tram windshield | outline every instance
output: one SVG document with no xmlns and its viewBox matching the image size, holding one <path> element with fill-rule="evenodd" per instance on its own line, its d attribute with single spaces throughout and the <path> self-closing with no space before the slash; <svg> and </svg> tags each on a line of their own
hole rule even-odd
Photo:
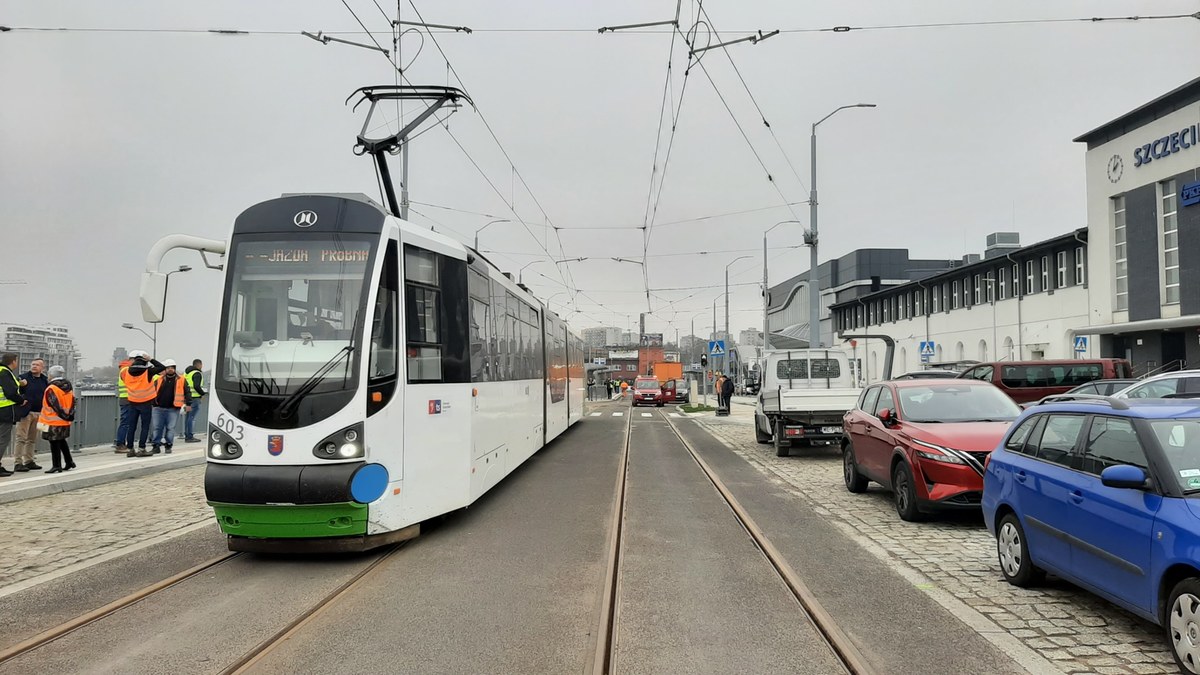
<svg viewBox="0 0 1200 675">
<path fill-rule="evenodd" d="M 336 391 L 355 387 L 364 311 L 374 243 L 365 239 L 334 237 L 327 239 L 280 240 L 252 238 L 235 240 L 231 255 L 216 382 L 218 387 L 244 394 L 279 396 L 297 393 Z"/>
</svg>

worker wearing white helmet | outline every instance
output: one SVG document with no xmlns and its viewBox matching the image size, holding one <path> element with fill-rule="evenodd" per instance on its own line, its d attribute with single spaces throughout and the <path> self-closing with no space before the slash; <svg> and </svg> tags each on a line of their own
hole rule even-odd
<svg viewBox="0 0 1200 675">
<path fill-rule="evenodd" d="M 129 355 L 132 362 L 122 371 L 121 378 L 127 392 L 129 403 L 125 410 L 129 418 L 127 437 L 127 457 L 149 456 L 146 447 L 152 421 L 154 399 L 157 392 L 153 382 L 153 377 L 166 370 L 166 366 L 156 360 L 144 350 L 132 350 Z M 138 447 L 139 452 L 135 452 L 133 443 L 139 422 L 141 426 Z"/>
</svg>

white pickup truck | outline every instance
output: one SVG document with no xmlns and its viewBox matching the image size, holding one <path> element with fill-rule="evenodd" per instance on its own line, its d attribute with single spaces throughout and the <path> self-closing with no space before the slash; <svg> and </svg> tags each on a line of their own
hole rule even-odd
<svg viewBox="0 0 1200 675">
<path fill-rule="evenodd" d="M 809 444 L 830 444 L 840 442 L 843 431 L 843 416 L 856 406 L 862 388 L 845 352 L 838 349 L 773 350 L 764 356 L 761 371 L 762 380 L 755 415 L 755 436 L 759 443 L 774 443 L 777 456 L 788 456 L 793 441 Z"/>
</svg>

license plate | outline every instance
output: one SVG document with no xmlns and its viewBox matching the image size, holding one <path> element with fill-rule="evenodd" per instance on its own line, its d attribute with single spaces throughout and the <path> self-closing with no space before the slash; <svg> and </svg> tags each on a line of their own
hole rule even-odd
<svg viewBox="0 0 1200 675">
<path fill-rule="evenodd" d="M 821 433 L 826 434 L 837 434 L 843 432 L 841 427 L 821 427 Z"/>
</svg>

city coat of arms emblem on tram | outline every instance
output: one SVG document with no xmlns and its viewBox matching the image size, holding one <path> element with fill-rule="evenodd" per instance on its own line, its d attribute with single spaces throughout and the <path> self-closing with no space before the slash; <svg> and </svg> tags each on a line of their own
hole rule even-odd
<svg viewBox="0 0 1200 675">
<path fill-rule="evenodd" d="M 283 435 L 269 435 L 267 445 L 268 452 L 273 456 L 277 456 L 281 454 L 283 450 Z"/>
</svg>

